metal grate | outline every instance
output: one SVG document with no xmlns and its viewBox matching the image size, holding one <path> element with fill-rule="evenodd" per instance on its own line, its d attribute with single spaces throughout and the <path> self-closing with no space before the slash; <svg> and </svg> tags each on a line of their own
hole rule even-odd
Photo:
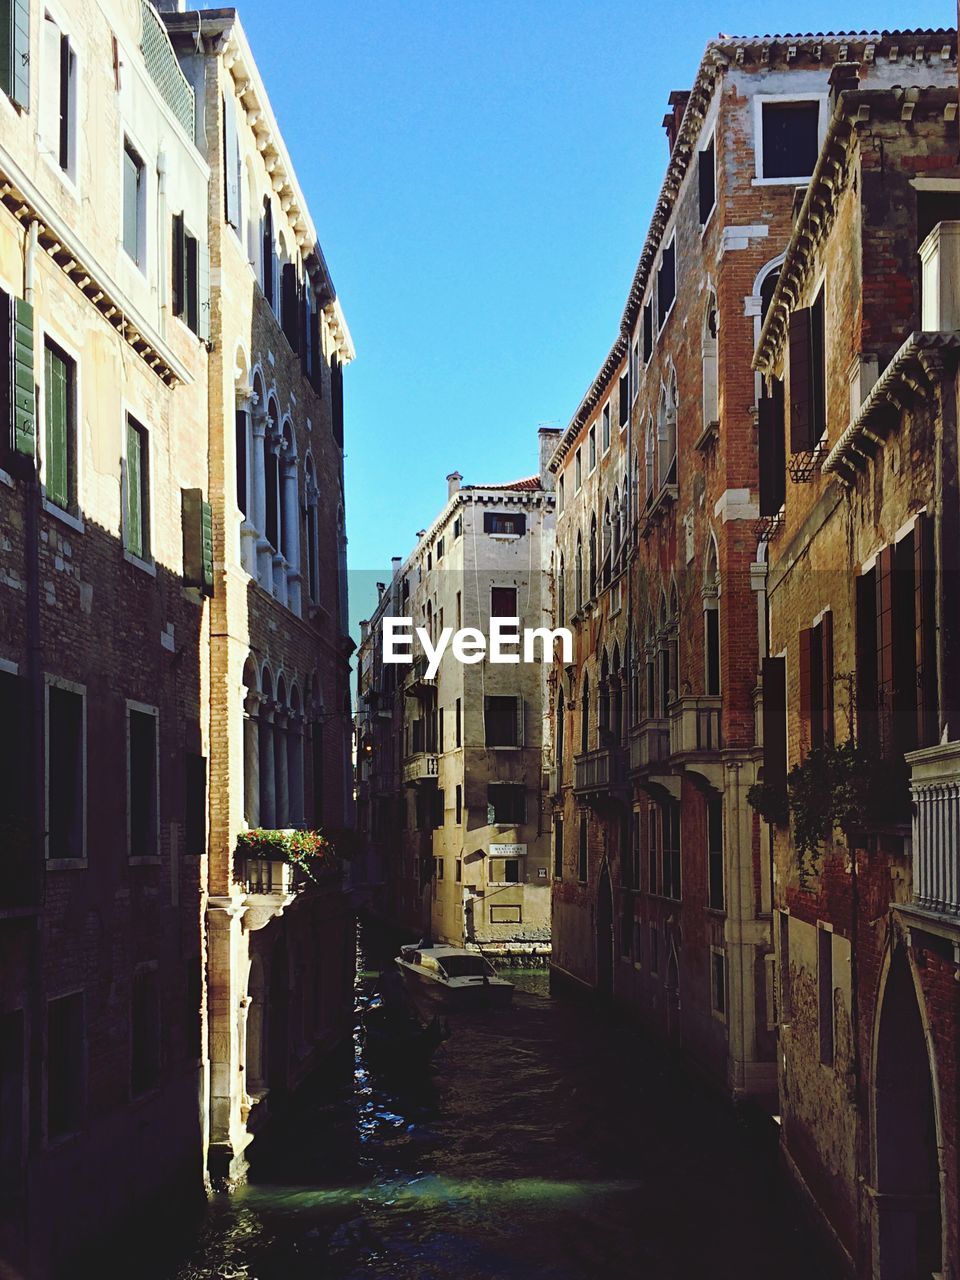
<svg viewBox="0 0 960 1280">
<path fill-rule="evenodd" d="M 163 22 L 153 5 L 147 0 L 141 0 L 142 18 L 142 28 L 141 49 L 147 70 L 163 98 L 190 138 L 194 138 L 195 100 L 194 90 L 187 80 L 179 64 Z"/>
</svg>

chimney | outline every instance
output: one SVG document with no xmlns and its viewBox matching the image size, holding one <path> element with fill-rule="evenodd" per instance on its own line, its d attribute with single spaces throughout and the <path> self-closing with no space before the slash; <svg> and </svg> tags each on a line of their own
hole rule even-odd
<svg viewBox="0 0 960 1280">
<path fill-rule="evenodd" d="M 690 96 L 690 91 L 673 91 L 669 94 L 668 103 L 670 109 L 664 117 L 662 123 L 667 135 L 669 150 L 672 155 L 679 132 L 685 108 Z"/>
<path fill-rule="evenodd" d="M 397 557 L 392 557 L 391 562 L 392 577 L 396 578 L 400 571 L 403 562 L 402 557 L 396 556 Z"/>
<path fill-rule="evenodd" d="M 555 487 L 555 477 L 549 470 L 549 463 L 553 456 L 562 433 L 559 428 L 541 427 L 538 432 L 539 450 L 539 475 L 541 488 L 547 492 L 553 492 Z"/>
<path fill-rule="evenodd" d="M 841 93 L 858 89 L 860 80 L 861 64 L 857 61 L 836 62 L 832 67 L 829 77 L 829 102 L 831 114 L 835 110 Z"/>
<path fill-rule="evenodd" d="M 369 637 L 369 620 L 363 620 L 360 622 L 361 644 L 365 642 Z"/>
<path fill-rule="evenodd" d="M 461 482 L 463 477 L 459 472 L 455 471 L 446 476 L 448 491 L 448 500 L 454 496 L 459 491 Z"/>
<path fill-rule="evenodd" d="M 378 595 L 378 600 L 382 598 L 383 595 L 386 590 L 386 584 L 383 582 L 377 582 L 376 587 Z"/>
</svg>

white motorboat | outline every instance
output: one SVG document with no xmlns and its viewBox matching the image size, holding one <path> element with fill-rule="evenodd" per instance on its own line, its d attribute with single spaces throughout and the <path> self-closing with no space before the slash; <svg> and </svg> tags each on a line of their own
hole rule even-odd
<svg viewBox="0 0 960 1280">
<path fill-rule="evenodd" d="M 406 986 L 414 998 L 446 1012 L 451 1012 L 488 1007 L 501 1007 L 510 1003 L 514 990 L 513 984 L 497 976 L 495 970 L 481 954 L 452 946 L 420 944 L 402 947 L 396 962 Z"/>
</svg>

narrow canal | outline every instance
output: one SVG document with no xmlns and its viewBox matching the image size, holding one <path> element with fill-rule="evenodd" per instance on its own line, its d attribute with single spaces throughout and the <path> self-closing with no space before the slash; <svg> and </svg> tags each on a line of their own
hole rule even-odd
<svg viewBox="0 0 960 1280">
<path fill-rule="evenodd" d="M 259 1154 L 246 1187 L 213 1200 L 205 1224 L 183 1261 L 162 1275 L 170 1280 L 348 1280 L 388 1276 L 397 1280 L 620 1280 L 689 1280 L 693 1277 L 818 1279 L 836 1274 L 808 1238 L 777 1172 L 770 1138 L 676 1074 L 634 1028 L 612 1023 L 582 1003 L 551 997 L 545 973 L 520 973 L 514 1007 L 457 1022 L 428 1077 L 408 1084 L 371 1073 L 358 1040 L 354 1058 L 299 1103 L 296 1115 Z M 358 1013 L 370 992 L 375 971 L 361 972 L 357 985 Z"/>
</svg>

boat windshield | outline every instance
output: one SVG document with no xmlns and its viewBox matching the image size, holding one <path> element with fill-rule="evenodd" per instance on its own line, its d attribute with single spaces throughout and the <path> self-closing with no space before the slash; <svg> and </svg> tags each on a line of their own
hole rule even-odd
<svg viewBox="0 0 960 1280">
<path fill-rule="evenodd" d="M 448 977 L 481 976 L 490 976 L 493 971 L 481 955 L 446 955 L 440 964 Z"/>
</svg>

